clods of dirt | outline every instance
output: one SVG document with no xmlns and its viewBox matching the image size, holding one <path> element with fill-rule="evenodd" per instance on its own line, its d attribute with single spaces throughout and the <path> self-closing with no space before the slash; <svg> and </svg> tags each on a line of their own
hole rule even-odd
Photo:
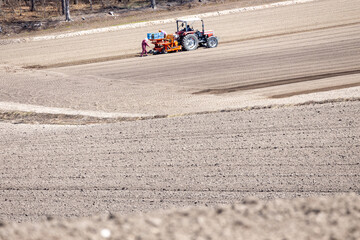
<svg viewBox="0 0 360 240">
<path fill-rule="evenodd" d="M 59 220 L 53 219 L 38 223 L 2 223 L 0 230 L 0 239 L 46 239 L 50 240 L 55 239 L 171 239 L 227 239 L 231 240 L 238 239 L 352 239 L 360 239 L 360 196 L 354 193 L 336 195 L 332 197 L 299 198 L 290 200 L 277 199 L 269 202 L 261 201 L 252 198 L 243 200 L 241 204 L 212 207 L 195 207 L 132 215 L 125 216 L 112 214 L 81 219 Z"/>
</svg>

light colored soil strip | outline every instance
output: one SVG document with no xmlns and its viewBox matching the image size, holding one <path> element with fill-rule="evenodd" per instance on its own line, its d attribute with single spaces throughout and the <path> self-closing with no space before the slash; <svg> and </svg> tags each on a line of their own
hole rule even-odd
<svg viewBox="0 0 360 240">
<path fill-rule="evenodd" d="M 30 112 L 39 113 L 56 114 L 75 115 L 79 115 L 91 117 L 102 118 L 116 118 L 123 117 L 128 118 L 149 117 L 149 115 L 141 114 L 126 113 L 114 112 L 90 111 L 84 110 L 77 110 L 65 108 L 61 108 L 47 107 L 34 105 L 17 103 L 7 102 L 0 102 L 0 109 L 7 111 L 17 111 Z"/>
<path fill-rule="evenodd" d="M 324 30 L 328 29 L 345 27 L 350 26 L 359 25 L 360 23 L 359 21 L 354 21 L 356 22 L 352 22 L 344 24 L 332 25 L 324 27 L 314 27 L 309 29 L 303 30 L 297 30 L 289 31 L 282 33 L 278 33 L 265 35 L 253 37 L 247 37 L 239 39 L 225 41 L 221 41 L 222 46 L 224 44 L 238 43 L 240 41 L 246 41 L 262 39 L 267 38 L 271 38 L 276 37 L 289 35 L 294 34 L 305 33 L 315 31 Z"/>
<path fill-rule="evenodd" d="M 314 104 L 321 104 L 337 102 L 356 101 L 360 101 L 360 98 L 340 98 L 338 99 L 334 99 L 322 101 L 310 101 L 302 103 L 294 104 L 289 104 L 256 106 L 252 106 L 236 109 L 226 109 L 214 111 L 208 111 L 170 115 L 165 115 L 143 116 L 126 116 L 109 117 L 98 117 L 86 115 L 74 114 L 49 113 L 43 112 L 39 113 L 35 112 L 17 111 L 8 111 L 0 110 L 0 122 L 7 122 L 15 124 L 42 124 L 65 125 L 83 125 L 92 124 L 113 123 L 126 121 L 147 120 L 152 119 L 167 118 L 196 115 L 207 114 L 222 112 L 226 112 L 245 111 L 263 109 L 284 107 L 295 106 L 300 106 Z"/>
<path fill-rule="evenodd" d="M 171 23 L 176 21 L 175 17 L 170 19 L 159 20 L 153 21 L 143 22 L 127 24 L 117 26 L 87 30 L 75 32 L 54 35 L 34 37 L 17 39 L 7 40 L 1 40 L 0 45 L 15 43 L 34 41 L 39 41 L 57 39 L 78 36 L 87 35 L 97 33 L 109 32 L 136 28 L 162 24 Z M 201 14 L 185 16 L 181 18 L 188 18 L 197 17 L 201 18 L 218 16 L 251 11 L 259 10 L 276 7 L 286 6 L 295 4 L 306 3 L 316 1 L 314 0 L 291 0 L 287 1 L 262 5 L 246 7 L 220 11 L 214 12 L 210 12 Z"/>
<path fill-rule="evenodd" d="M 318 92 L 323 92 L 335 90 L 354 87 L 360 86 L 360 81 L 359 83 L 345 84 L 337 86 L 328 87 L 315 89 L 301 91 L 297 91 L 284 94 L 280 94 L 271 96 L 270 98 L 285 98 L 298 95 L 307 94 Z"/>
</svg>

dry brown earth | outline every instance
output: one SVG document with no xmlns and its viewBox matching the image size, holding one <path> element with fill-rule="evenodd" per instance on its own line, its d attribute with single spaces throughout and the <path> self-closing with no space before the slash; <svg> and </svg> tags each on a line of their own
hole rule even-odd
<svg viewBox="0 0 360 240">
<path fill-rule="evenodd" d="M 47 41 L 0 45 L 0 111 L 2 115 L 35 116 L 24 111 L 56 114 L 61 119 L 66 119 L 68 115 L 78 115 L 97 118 L 108 116 L 146 118 L 163 113 L 167 118 L 81 126 L 39 125 L 0 123 L 0 218 L 1 222 L 16 221 L 38 221 L 50 216 L 67 218 L 112 212 L 128 213 L 195 205 L 214 205 L 226 203 L 240 203 L 244 197 L 253 196 L 264 199 L 343 194 L 351 191 L 359 195 L 360 179 L 360 147 L 359 143 L 360 91 L 359 83 L 360 49 L 360 1 L 319 0 L 309 3 L 205 19 L 209 27 L 214 29 L 222 39 L 218 48 L 143 58 L 127 58 L 138 51 L 138 44 L 146 32 L 156 31 L 158 26 Z M 358 213 L 358 196 L 354 196 L 343 199 L 338 197 L 333 206 L 344 203 L 354 203 L 349 219 L 351 226 Z M 358 233 L 357 228 L 346 229 L 340 222 L 339 227 L 352 235 L 339 235 L 338 239 L 346 239 Z M 6 238 L 20 229 L 6 226 L 0 232 Z M 332 223 L 325 215 L 318 214 L 314 221 Z M 331 237 L 331 227 L 326 225 L 323 236 Z M 169 33 L 175 28 L 172 24 L 163 26 Z M 213 111 L 213 113 L 184 115 L 189 113 Z M 310 101 L 319 102 L 312 104 L 293 105 Z M 28 225 L 32 230 L 43 225 Z M 242 108 L 238 112 L 223 109 Z M 91 227 L 93 236 L 99 233 Z M 128 232 L 136 231 L 136 225 Z M 45 68 L 22 68 L 40 66 Z M 75 124 L 80 119 L 73 117 Z M 322 234 L 322 228 L 316 234 Z"/>
<path fill-rule="evenodd" d="M 347 194 L 329 198 L 322 197 L 316 198 L 271 201 L 267 203 L 251 198 L 244 199 L 240 204 L 229 206 L 219 206 L 212 208 L 196 207 L 168 211 L 126 216 L 110 214 L 106 216 L 83 219 L 61 220 L 51 220 L 43 223 L 19 224 L 8 224 L 0 227 L 0 239 L 25 239 L 32 240 L 45 239 L 49 240 L 62 239 L 74 239 L 78 240 L 85 239 L 167 239 L 181 240 L 194 239 L 223 239 L 227 240 L 248 239 L 284 239 L 342 239 L 355 240 L 360 238 L 360 196 L 353 194 Z"/>
<path fill-rule="evenodd" d="M 0 93 L 1 98 L 0 107 L 14 109 L 9 103 L 31 104 L 19 106 L 17 110 L 40 111 L 36 106 L 43 106 L 61 109 L 67 108 L 71 109 L 146 115 L 165 114 L 177 114 L 261 105 L 301 102 L 311 100 L 324 100 L 330 98 L 359 97 L 359 72 L 360 2 L 348 1 L 321 0 L 310 3 L 228 15 L 205 19 L 208 28 L 214 29 L 221 41 L 217 49 L 202 49 L 192 52 L 142 58 L 134 58 L 83 65 L 76 64 L 120 58 L 135 54 L 139 49 L 139 42 L 147 32 L 157 31 L 159 26 L 134 29 L 55 40 L 6 45 L 0 47 L 2 57 L 0 63 L 8 65 L 2 67 L 3 76 Z M 38 70 L 34 69 L 24 70 L 16 66 L 30 66 L 32 65 L 50 66 L 54 68 Z M 353 87 L 348 90 L 323 95 L 320 91 Z M 170 32 L 174 32 L 174 24 L 167 24 L 161 27 Z M 304 96 L 300 93 L 319 92 L 321 93 Z M 285 100 L 278 97 L 296 95 Z M 269 101 L 268 97 L 277 97 Z M 208 94 L 193 94 L 199 92 Z M 227 94 L 213 94 L 231 92 Z M 55 66 L 68 66 L 61 68 Z"/>
<path fill-rule="evenodd" d="M 239 202 L 245 196 L 255 196 L 261 198 L 284 198 L 314 195 L 326 195 L 352 191 L 359 192 L 360 182 L 360 148 L 359 141 L 360 127 L 358 119 L 360 115 L 360 101 L 332 103 L 219 113 L 101 125 L 83 126 L 20 125 L 0 124 L 0 145 L 7 147 L 0 153 L 1 165 L 0 173 L 1 179 L 1 220 L 27 221 L 44 219 L 46 215 L 63 217 L 86 216 L 108 211 L 128 213 L 134 211 L 146 211 L 154 209 L 194 205 L 210 205 Z"/>
<path fill-rule="evenodd" d="M 180 4 L 176 2 L 157 2 L 157 7 L 156 11 L 146 7 L 132 6 L 134 8 L 127 8 L 126 4 L 122 7 L 118 5 L 118 7 L 110 10 L 101 10 L 102 7 L 100 2 L 93 5 L 93 12 L 89 11 L 89 4 L 78 4 L 71 6 L 71 22 L 65 22 L 64 16 L 58 16 L 57 9 L 55 15 L 47 19 L 43 19 L 44 16 L 42 11 L 35 12 L 31 12 L 29 7 L 23 8 L 22 15 L 13 15 L 11 7 L 3 11 L 11 12 L 12 21 L 4 23 L 1 26 L 3 31 L 0 39 L 9 40 L 19 38 L 25 38 L 37 36 L 44 36 L 52 34 L 66 33 L 87 30 L 92 30 L 96 28 L 112 27 L 132 23 L 136 23 L 154 20 L 165 19 L 184 16 L 184 15 L 204 13 L 258 5 L 282 2 L 287 0 L 232 0 L 216 1 L 209 0 L 199 2 L 193 1 L 187 4 Z M 141 4 L 144 6 L 149 6 L 149 2 L 145 1 Z M 1 15 L 0 21 L 6 20 L 6 16 Z M 113 12 L 113 15 L 109 14 L 109 11 Z M 10 21 L 9 17 L 6 21 Z M 37 25 L 41 22 L 41 26 Z M 48 11 L 52 11 L 50 8 Z"/>
</svg>

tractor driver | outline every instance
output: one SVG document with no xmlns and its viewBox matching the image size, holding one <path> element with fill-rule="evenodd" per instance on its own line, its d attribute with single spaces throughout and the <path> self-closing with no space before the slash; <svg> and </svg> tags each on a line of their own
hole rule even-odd
<svg viewBox="0 0 360 240">
<path fill-rule="evenodd" d="M 189 31 L 193 31 L 193 28 L 190 27 L 190 25 L 188 25 L 183 29 L 181 30 L 185 32 Z"/>
</svg>

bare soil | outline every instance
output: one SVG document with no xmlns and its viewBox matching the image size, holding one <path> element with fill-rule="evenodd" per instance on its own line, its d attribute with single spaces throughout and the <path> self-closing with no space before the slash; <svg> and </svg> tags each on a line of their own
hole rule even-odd
<svg viewBox="0 0 360 240">
<path fill-rule="evenodd" d="M 152 119 L 163 118 L 167 117 L 167 115 L 162 115 L 131 117 L 97 117 L 85 115 L 77 114 L 63 114 L 41 113 L 25 111 L 0 111 L 0 122 L 5 122 L 15 124 L 44 124 L 67 125 L 83 125 L 90 124 L 109 123 L 113 123 L 127 121 L 131 121 Z M 351 101 L 355 99 L 347 99 Z"/>
<path fill-rule="evenodd" d="M 50 240 L 61 239 L 74 239 L 78 240 L 87 239 L 155 239 L 172 239 L 176 240 L 193 239 L 217 239 L 221 240 L 248 239 L 267 239 L 271 240 L 280 239 L 310 239 L 355 240 L 360 238 L 360 196 L 355 194 L 344 194 L 331 197 L 301 198 L 286 200 L 260 201 L 254 198 L 247 198 L 234 205 L 222 205 L 214 207 L 194 207 L 142 214 L 128 215 L 112 214 L 86 218 L 64 220 L 52 219 L 39 223 L 32 223 L 22 224 L 8 223 L 0 225 L 0 239 L 4 240 L 13 239 L 26 239 L 31 240 L 46 239 Z"/>
<path fill-rule="evenodd" d="M 303 82 L 311 81 L 328 78 L 333 78 L 333 77 L 350 75 L 355 74 L 360 74 L 360 69 L 356 69 L 354 70 L 338 72 L 331 72 L 323 74 L 312 75 L 293 78 L 282 80 L 272 79 L 271 81 L 267 81 L 262 83 L 257 83 L 245 85 L 244 84 L 240 86 L 226 88 L 208 89 L 197 92 L 192 93 L 194 94 L 221 94 L 234 92 L 238 91 L 251 90 L 261 88 L 265 88 L 275 86 L 287 85 L 289 84 Z M 342 86 L 332 87 L 321 89 L 320 90 L 324 91 L 328 90 L 359 86 L 360 82 L 358 82 L 351 84 L 346 84 Z M 292 95 L 288 96 L 297 95 L 293 92 Z M 298 94 L 303 94 L 303 92 L 299 92 Z M 316 92 L 315 88 L 312 92 Z"/>
<path fill-rule="evenodd" d="M 253 196 L 264 199 L 289 198 L 304 196 L 332 195 L 336 193 L 359 192 L 360 184 L 360 147 L 359 142 L 360 126 L 357 120 L 360 116 L 360 101 L 349 101 L 274 108 L 251 109 L 229 112 L 225 111 L 198 115 L 152 119 L 141 121 L 127 121 L 111 124 L 100 124 L 79 126 L 18 124 L 0 123 L 0 146 L 6 146 L 0 153 L 0 174 L 1 178 L 0 195 L 1 206 L 0 213 L 2 221 L 38 221 L 50 216 L 69 218 L 94 215 L 109 211 L 123 213 L 140 212 L 177 207 L 239 203 L 244 197 Z"/>
<path fill-rule="evenodd" d="M 181 4 L 174 2 L 159 1 L 158 5 L 156 10 L 151 9 L 149 5 L 149 1 L 133 1 L 121 6 L 109 6 L 104 8 L 98 4 L 93 6 L 93 10 L 91 11 L 88 4 L 71 5 L 71 22 L 65 22 L 64 16 L 59 16 L 58 6 L 48 6 L 45 15 L 41 7 L 37 12 L 30 12 L 29 7 L 23 7 L 22 13 L 13 14 L 11 9 L 4 9 L 4 14 L 0 15 L 0 19 L 2 30 L 0 34 L 2 38 L 26 37 L 65 32 L 70 31 L 76 31 L 113 26 L 130 23 L 171 18 L 186 15 L 196 14 L 214 11 L 219 11 L 227 9 L 265 4 L 266 3 L 280 2 L 285 0 L 259 0 L 255 1 L 243 0 L 239 1 L 229 0 L 221 1 L 192 1 Z"/>
<path fill-rule="evenodd" d="M 146 32 L 158 31 L 159 26 L 155 26 L 45 41 L 22 42 L 0 46 L 0 102 L 2 121 L 0 125 L 0 238 L 5 239 L 80 239 L 85 238 L 100 239 L 110 233 L 110 238 L 147 239 L 358 239 L 360 176 L 360 126 L 358 120 L 360 116 L 359 59 L 359 16 L 360 2 L 349 0 L 321 0 L 306 4 L 207 18 L 205 23 L 221 37 L 219 48 L 140 58 L 119 57 L 135 55 Z M 277 198 L 317 197 L 312 199 L 276 200 L 269 203 L 243 199 L 250 196 L 268 201 Z M 193 94 L 200 91 L 233 88 L 237 91 L 219 93 Z M 82 112 L 94 111 L 97 117 L 76 116 L 71 110 Z M 127 116 L 149 116 L 130 118 L 106 118 L 101 115 L 116 114 Z M 174 24 L 163 24 L 164 31 L 174 31 Z M 74 219 L 108 213 L 104 218 Z M 162 210 L 183 207 L 199 207 L 185 210 Z M 291 97 L 275 99 L 270 97 L 298 94 Z M 250 89 L 238 88 L 252 85 L 257 87 Z M 220 203 L 234 206 L 217 207 Z M 352 88 L 337 89 L 345 85 Z M 331 90 L 313 93 L 320 89 Z M 134 213 L 138 215 L 119 216 Z"/>
<path fill-rule="evenodd" d="M 133 121 L 155 119 L 173 117 L 170 115 L 160 115 L 137 117 L 94 117 L 85 115 L 77 114 L 62 114 L 40 113 L 35 112 L 15 111 L 0 111 L 0 122 L 10 123 L 15 124 L 40 124 L 63 125 L 84 125 L 93 124 L 114 123 L 128 121 Z M 281 105 L 276 105 L 258 106 L 248 107 L 237 109 L 220 110 L 212 111 L 208 111 L 192 113 L 186 113 L 180 115 L 182 116 L 188 116 L 221 112 L 232 112 L 252 110 L 259 109 L 263 109 L 280 108 L 292 106 L 300 106 L 316 104 L 334 103 L 341 102 L 345 102 L 360 101 L 360 98 L 340 98 L 336 99 L 331 99 L 323 101 L 311 101 L 302 103 Z M 274 98 L 281 98 L 287 96 L 274 96 Z"/>
<path fill-rule="evenodd" d="M 153 26 L 116 32 L 45 41 L 23 43 L 0 46 L 2 53 L 7 54 L 0 69 L 3 73 L 0 94 L 2 109 L 9 105 L 19 105 L 18 111 L 34 111 L 32 107 L 64 108 L 115 113 L 126 113 L 152 115 L 178 115 L 191 113 L 243 108 L 249 106 L 261 106 L 302 103 L 310 100 L 319 101 L 342 98 L 358 98 L 360 94 L 359 82 L 360 48 L 358 41 L 360 35 L 359 24 L 337 26 L 338 19 L 328 23 L 329 5 L 322 2 L 315 2 L 311 5 L 301 4 L 287 8 L 277 8 L 248 13 L 248 16 L 239 15 L 227 15 L 205 20 L 209 27 L 219 31 L 225 40 L 246 38 L 252 33 L 232 32 L 227 22 L 232 21 L 240 27 L 245 23 L 249 32 L 253 31 L 256 22 L 248 19 L 272 19 L 272 22 L 263 20 L 264 32 L 256 30 L 259 35 L 281 31 L 288 32 L 288 27 L 280 24 L 292 14 L 300 14 L 299 18 L 320 15 L 321 20 L 334 27 L 273 37 L 267 37 L 223 44 L 214 49 L 201 48 L 195 51 L 173 54 L 150 56 L 144 58 L 126 57 L 135 56 L 140 44 L 136 41 L 159 26 Z M 354 20 L 350 12 L 354 14 L 360 9 L 360 5 L 345 5 L 341 8 L 340 3 L 331 1 L 337 8 L 332 13 L 340 17 L 347 11 L 349 19 Z M 293 18 L 294 29 L 298 29 L 299 20 Z M 126 42 L 127 36 L 134 37 L 134 42 Z M 45 68 L 22 68 L 35 65 Z M 274 98 L 274 96 L 291 96 L 291 98 Z M 165 24 L 170 30 L 174 24 Z M 75 40 L 79 46 L 72 45 Z M 59 52 L 58 47 L 65 50 Z M 3 110 L 15 110 L 8 108 Z M 311 10 L 316 12 L 307 13 Z"/>
<path fill-rule="evenodd" d="M 298 95 L 308 94 L 318 92 L 324 92 L 341 89 L 350 88 L 360 86 L 360 81 L 359 83 L 345 84 L 337 86 L 328 87 L 311 89 L 312 90 L 306 90 L 290 92 L 285 94 L 280 94 L 271 96 L 271 98 L 285 98 Z"/>
</svg>

